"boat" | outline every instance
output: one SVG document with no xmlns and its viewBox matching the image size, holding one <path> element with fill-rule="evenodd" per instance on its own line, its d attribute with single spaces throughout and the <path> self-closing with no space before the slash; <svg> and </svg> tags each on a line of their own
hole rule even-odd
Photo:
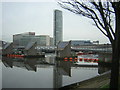
<svg viewBox="0 0 120 90">
<path fill-rule="evenodd" d="M 98 66 L 98 60 L 99 62 L 98 57 L 98 55 L 96 54 L 91 53 L 87 53 L 79 52 L 78 56 L 77 57 L 78 59 L 76 63 L 74 64 L 81 65 L 87 65 Z"/>
</svg>

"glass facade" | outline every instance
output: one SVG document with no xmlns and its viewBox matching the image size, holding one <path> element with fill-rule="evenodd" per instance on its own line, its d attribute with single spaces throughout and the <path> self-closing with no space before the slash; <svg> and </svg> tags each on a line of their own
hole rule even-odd
<svg viewBox="0 0 120 90">
<path fill-rule="evenodd" d="M 35 36 L 35 35 L 31 33 L 30 34 L 26 33 L 28 34 L 22 33 L 24 34 L 19 34 L 13 35 L 13 40 L 14 46 L 18 46 L 19 47 L 20 46 L 25 47 L 31 42 L 37 42 L 37 45 L 40 46 L 48 46 L 53 45 L 52 42 L 53 44 L 53 39 L 48 35 L 39 35 Z"/>
<path fill-rule="evenodd" d="M 63 41 L 63 29 L 62 31 L 63 26 L 62 15 L 62 11 L 58 10 L 55 10 L 54 13 L 54 38 L 53 36 L 54 40 L 54 45 L 56 45 L 60 42 L 58 41 Z"/>
<path fill-rule="evenodd" d="M 36 41 L 38 46 L 49 46 L 50 44 L 50 36 L 46 35 L 38 35 L 37 37 L 36 35 L 33 41 Z"/>
<path fill-rule="evenodd" d="M 27 32 L 29 33 L 25 33 L 13 35 L 13 42 L 14 46 L 25 46 L 23 47 L 27 46 L 27 45 L 35 36 L 34 32 Z"/>
</svg>

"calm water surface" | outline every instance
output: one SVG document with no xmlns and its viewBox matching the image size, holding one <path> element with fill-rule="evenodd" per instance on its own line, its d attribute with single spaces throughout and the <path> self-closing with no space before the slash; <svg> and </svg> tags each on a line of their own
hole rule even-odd
<svg viewBox="0 0 120 90">
<path fill-rule="evenodd" d="M 2 65 L 2 88 L 57 88 L 71 84 L 85 80 L 93 77 L 99 74 L 100 72 L 98 74 L 98 67 L 81 67 L 73 66 L 73 63 L 71 62 L 59 61 L 54 59 L 53 55 L 47 55 L 46 58 L 38 58 L 34 59 L 30 58 L 29 59 L 17 58 L 8 58 L 4 57 L 2 58 L 2 62 L 0 62 L 0 65 Z M 1 80 L 1 76 L 0 78 Z"/>
</svg>

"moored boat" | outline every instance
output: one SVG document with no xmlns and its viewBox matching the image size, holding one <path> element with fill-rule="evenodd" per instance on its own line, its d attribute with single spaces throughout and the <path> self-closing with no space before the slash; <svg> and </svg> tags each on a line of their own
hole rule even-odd
<svg viewBox="0 0 120 90">
<path fill-rule="evenodd" d="M 98 55 L 91 53 L 86 53 L 80 52 L 77 58 L 78 58 L 77 62 L 74 64 L 81 65 L 93 65 L 97 66 L 98 64 L 99 58 L 98 60 Z"/>
</svg>

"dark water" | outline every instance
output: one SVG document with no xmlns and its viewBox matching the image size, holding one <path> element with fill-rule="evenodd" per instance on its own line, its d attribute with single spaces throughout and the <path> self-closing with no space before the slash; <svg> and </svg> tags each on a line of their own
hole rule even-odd
<svg viewBox="0 0 120 90">
<path fill-rule="evenodd" d="M 29 59 L 17 58 L 9 58 L 3 57 L 1 62 L 0 65 L 2 64 L 2 88 L 59 88 L 63 86 L 71 84 L 85 80 L 93 77 L 97 75 L 101 72 L 104 72 L 104 70 L 103 68 L 98 70 L 98 67 L 81 67 L 73 66 L 73 64 L 72 62 L 68 62 L 57 60 L 54 59 L 53 55 L 47 55 L 46 58 L 39 58 L 34 59 L 30 58 Z M 1 80 L 1 76 L 0 78 Z"/>
</svg>

